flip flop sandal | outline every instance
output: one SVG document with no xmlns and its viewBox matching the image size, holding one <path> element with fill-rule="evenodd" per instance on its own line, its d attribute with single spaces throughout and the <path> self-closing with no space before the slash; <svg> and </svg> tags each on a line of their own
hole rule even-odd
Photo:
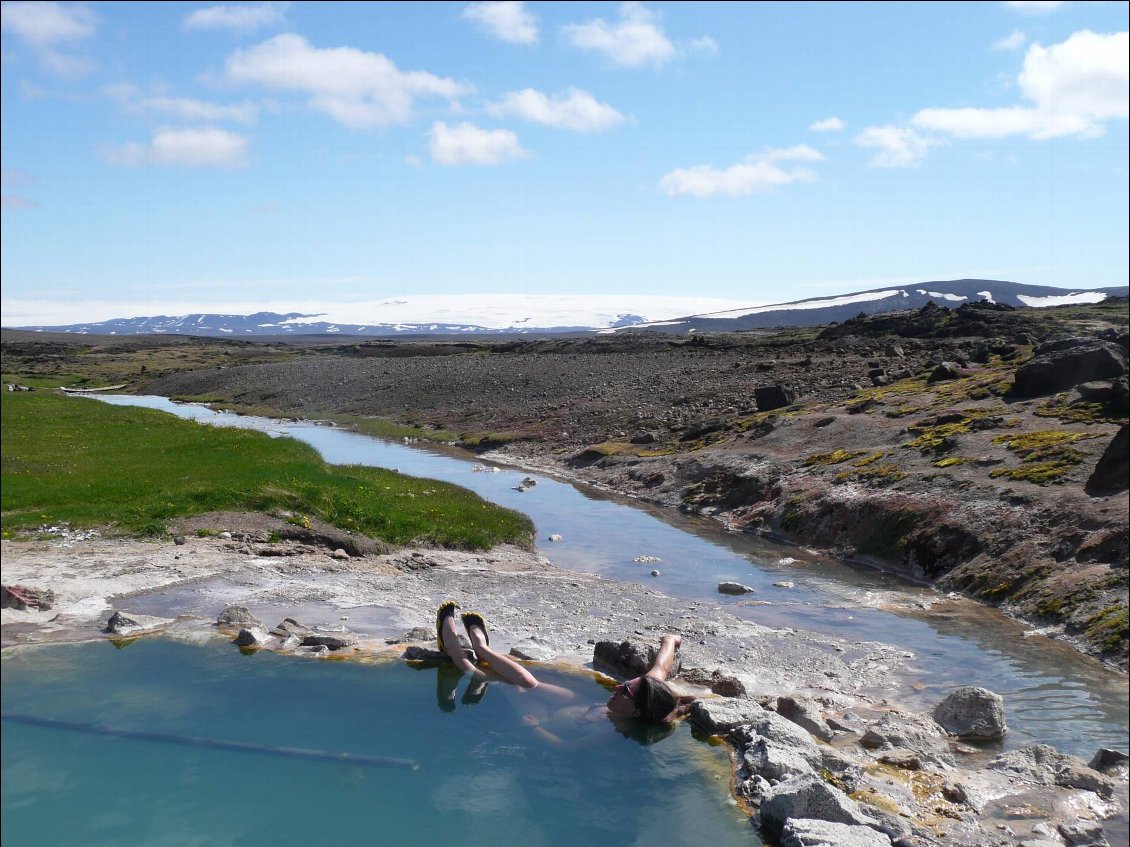
<svg viewBox="0 0 1130 847">
<path fill-rule="evenodd" d="M 450 600 L 444 602 L 438 607 L 436 617 L 436 633 L 438 649 L 442 652 L 446 652 L 442 634 L 442 625 L 447 618 L 453 617 L 458 606 L 455 602 Z"/>
<path fill-rule="evenodd" d="M 489 632 L 484 619 L 478 612 L 466 612 L 461 617 L 463 624 L 469 635 L 472 626 L 477 626 L 481 628 L 488 646 L 490 645 Z"/>
</svg>

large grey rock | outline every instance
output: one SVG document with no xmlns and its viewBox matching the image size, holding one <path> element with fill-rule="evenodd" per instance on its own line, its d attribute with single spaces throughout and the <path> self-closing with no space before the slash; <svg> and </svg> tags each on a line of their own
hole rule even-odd
<svg viewBox="0 0 1130 847">
<path fill-rule="evenodd" d="M 722 594 L 731 595 L 741 595 L 754 592 L 753 588 L 737 582 L 723 582 L 718 584 L 717 591 Z"/>
<path fill-rule="evenodd" d="M 1105 798 L 1113 796 L 1115 785 L 1114 781 L 1090 767 L 1077 757 L 1061 753 L 1049 745 L 1035 745 L 1003 754 L 992 760 L 987 767 L 1021 781 L 1039 785 L 1055 785 L 1094 792 Z"/>
<path fill-rule="evenodd" d="M 530 637 L 513 646 L 509 651 L 510 655 L 522 660 L 540 662 L 548 662 L 555 658 L 559 651 L 550 641 L 537 637 Z"/>
<path fill-rule="evenodd" d="M 846 792 L 854 791 L 863 773 L 863 768 L 830 746 L 819 744 L 803 729 L 771 711 L 765 710 L 749 723 L 731 730 L 729 738 L 741 755 L 743 778 L 755 776 L 768 780 L 780 780 L 787 777 L 789 768 L 797 773 L 815 771 L 820 773 L 837 787 Z M 798 764 L 794 757 L 799 757 L 807 767 Z"/>
<path fill-rule="evenodd" d="M 948 732 L 963 739 L 984 740 L 999 738 L 1007 732 L 1003 697 L 987 689 L 971 686 L 963 686 L 953 691 L 934 707 L 932 714 L 937 723 Z"/>
<path fill-rule="evenodd" d="M 1073 338 L 1044 343 L 1037 348 L 1035 357 L 1017 370 L 1012 394 L 1019 397 L 1036 397 L 1065 390 L 1082 383 L 1120 377 L 1128 371 L 1126 354 L 1119 344 L 1094 338 Z"/>
<path fill-rule="evenodd" d="M 835 734 L 812 702 L 804 698 L 789 696 L 782 696 L 777 699 L 777 713 L 804 729 L 812 735 L 825 742 L 832 740 Z"/>
<path fill-rule="evenodd" d="M 351 633 L 344 632 L 331 634 L 323 633 L 311 633 L 301 637 L 301 647 L 310 647 L 323 646 L 332 651 L 339 650 L 357 645 L 357 637 Z"/>
<path fill-rule="evenodd" d="M 265 629 L 264 624 L 243 605 L 229 605 L 223 609 L 217 617 L 216 624 L 222 626 L 228 626 L 244 628 L 251 628 L 255 627 Z"/>
<path fill-rule="evenodd" d="M 787 820 L 781 832 L 779 843 L 780 847 L 890 847 L 891 841 L 888 836 L 865 826 L 854 826 L 842 823 L 800 818 Z"/>
<path fill-rule="evenodd" d="M 1071 847 L 1108 847 L 1108 842 L 1105 837 L 1103 826 L 1097 821 L 1077 818 L 1063 823 L 1058 826 L 1058 831 Z"/>
<path fill-rule="evenodd" d="M 617 675 L 629 678 L 645 674 L 653 665 L 658 654 L 658 642 L 649 642 L 639 638 L 633 637 L 619 642 L 607 640 L 597 642 L 594 648 L 593 663 Z M 673 661 L 670 676 L 676 676 L 681 668 L 681 654 L 676 650 Z"/>
<path fill-rule="evenodd" d="M 1093 494 L 1112 494 L 1126 489 L 1130 483 L 1130 439 L 1128 426 L 1124 425 L 1116 433 L 1100 458 L 1086 484 L 1086 490 Z"/>
<path fill-rule="evenodd" d="M 757 740 L 743 755 L 743 764 L 748 774 L 760 776 L 771 784 L 776 784 L 798 776 L 814 773 L 814 768 L 808 759 L 795 749 L 774 743 L 762 737 Z"/>
<path fill-rule="evenodd" d="M 105 629 L 109 634 L 121 635 L 144 629 L 142 622 L 137 618 L 125 615 L 119 611 L 115 611 L 108 620 Z"/>
<path fill-rule="evenodd" d="M 935 721 L 924 716 L 888 712 L 869 727 L 860 739 L 860 745 L 870 749 L 885 749 L 900 748 L 913 751 L 925 762 L 948 765 L 953 763 L 948 741 Z"/>
<path fill-rule="evenodd" d="M 723 697 L 743 697 L 747 695 L 746 685 L 738 677 L 724 673 L 718 669 L 709 670 L 698 667 L 684 667 L 681 672 L 681 679 L 693 685 L 699 685 L 710 689 L 713 693 Z"/>
<path fill-rule="evenodd" d="M 926 381 L 931 384 L 936 382 L 957 379 L 963 374 L 960 366 L 957 362 L 943 361 L 935 367 Z"/>
<path fill-rule="evenodd" d="M 311 634 L 311 630 L 292 618 L 287 617 L 270 632 L 273 634 L 285 638 L 292 635 L 303 638 L 307 635 Z"/>
<path fill-rule="evenodd" d="M 754 395 L 757 410 L 763 412 L 792 405 L 795 401 L 796 395 L 794 391 L 782 385 L 773 385 L 755 388 Z"/>
<path fill-rule="evenodd" d="M 1106 775 L 1122 776 L 1127 769 L 1130 758 L 1126 753 L 1107 748 L 1099 748 L 1089 763 L 1089 767 Z"/>
<path fill-rule="evenodd" d="M 760 808 L 761 826 L 774 837 L 780 836 L 788 819 L 814 819 L 857 826 L 873 826 L 874 820 L 863 813 L 858 804 L 841 791 L 828 784 L 817 775 L 804 775 L 786 781 L 772 787 L 763 797 Z"/>
<path fill-rule="evenodd" d="M 241 628 L 234 641 L 237 646 L 247 648 L 256 647 L 260 647 L 267 643 L 270 637 L 266 630 L 260 626 L 251 626 L 253 627 Z"/>
<path fill-rule="evenodd" d="M 704 732 L 711 735 L 727 733 L 738 727 L 749 724 L 766 711 L 759 705 L 751 701 L 732 698 L 722 699 L 699 699 L 693 703 L 689 719 L 692 724 Z"/>
</svg>

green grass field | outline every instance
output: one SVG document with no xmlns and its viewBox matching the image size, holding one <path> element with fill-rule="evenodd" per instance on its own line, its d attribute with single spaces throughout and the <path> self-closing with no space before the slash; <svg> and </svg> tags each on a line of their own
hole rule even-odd
<svg viewBox="0 0 1130 847">
<path fill-rule="evenodd" d="M 106 526 L 124 533 L 162 534 L 171 518 L 218 510 L 256 511 L 318 517 L 334 525 L 394 544 L 417 543 L 464 549 L 487 549 L 499 543 L 530 544 L 533 528 L 527 517 L 489 503 L 463 488 L 437 481 L 412 478 L 377 468 L 326 465 L 313 448 L 296 441 L 249 431 L 206 427 L 153 410 L 110 406 L 94 401 L 40 391 L 2 395 L 2 533 L 6 539 L 44 524 L 64 522 L 76 527 Z"/>
</svg>

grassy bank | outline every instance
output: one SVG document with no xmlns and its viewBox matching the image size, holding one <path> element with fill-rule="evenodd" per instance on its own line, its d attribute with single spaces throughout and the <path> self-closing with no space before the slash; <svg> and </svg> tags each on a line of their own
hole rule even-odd
<svg viewBox="0 0 1130 847">
<path fill-rule="evenodd" d="M 218 510 L 290 512 L 298 522 L 305 516 L 318 517 L 334 525 L 395 544 L 415 542 L 467 549 L 485 549 L 502 542 L 528 544 L 533 528 L 527 517 L 488 503 L 467 490 L 441 482 L 411 478 L 377 468 L 326 465 L 312 448 L 291 439 L 274 439 L 257 432 L 206 427 L 152 410 L 119 407 L 37 391 L 2 396 L 2 528 L 4 537 L 45 524 L 67 522 L 74 526 L 111 526 L 128 533 L 160 534 L 174 517 Z"/>
</svg>

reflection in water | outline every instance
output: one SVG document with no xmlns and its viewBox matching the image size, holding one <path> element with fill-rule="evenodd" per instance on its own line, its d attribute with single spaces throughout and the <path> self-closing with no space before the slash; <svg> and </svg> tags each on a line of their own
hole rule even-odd
<svg viewBox="0 0 1130 847">
<path fill-rule="evenodd" d="M 894 698 L 927 708 L 954 685 L 981 685 L 1005 695 L 1010 728 L 1004 744 L 1010 748 L 1039 741 L 1087 758 L 1101 745 L 1125 749 L 1128 725 L 1126 680 L 1061 644 L 1041 637 L 1024 638 L 1024 629 L 997 611 L 963 600 L 940 603 L 937 592 L 897 576 L 835 562 L 815 554 L 743 535 L 726 533 L 711 522 L 647 506 L 635 501 L 540 476 L 538 486 L 520 493 L 513 487 L 528 472 L 473 473 L 472 462 L 445 449 L 415 449 L 330 427 L 220 413 L 198 406 L 171 403 L 163 397 L 98 397 L 113 404 L 147 406 L 213 424 L 261 430 L 309 442 L 330 462 L 391 467 L 416 476 L 436 478 L 462 485 L 489 500 L 526 513 L 534 521 L 542 552 L 560 567 L 594 573 L 619 580 L 646 581 L 667 594 L 721 605 L 734 614 L 767 625 L 808 629 L 850 640 L 887 642 L 915 653 L 909 677 L 890 680 Z M 716 586 L 721 581 L 738 581 L 755 588 L 754 600 L 718 596 Z M 660 562 L 642 564 L 637 557 L 656 556 Z M 561 535 L 560 542 L 545 541 L 550 534 Z"/>
</svg>

